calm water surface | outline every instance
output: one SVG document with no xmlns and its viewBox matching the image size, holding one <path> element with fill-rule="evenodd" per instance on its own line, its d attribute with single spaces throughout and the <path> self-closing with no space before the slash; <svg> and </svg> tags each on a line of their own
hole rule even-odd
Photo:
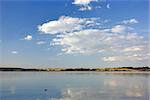
<svg viewBox="0 0 150 100">
<path fill-rule="evenodd" d="M 0 100 L 149 100 L 149 85 L 148 87 L 149 80 L 149 76 L 150 74 L 146 73 L 110 73 L 90 72 L 0 72 Z"/>
</svg>

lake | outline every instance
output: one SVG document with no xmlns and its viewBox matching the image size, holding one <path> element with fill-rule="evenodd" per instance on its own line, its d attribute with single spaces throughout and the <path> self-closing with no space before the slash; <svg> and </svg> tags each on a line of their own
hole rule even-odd
<svg viewBox="0 0 150 100">
<path fill-rule="evenodd" d="M 143 73 L 111 72 L 107 72 L 109 73 L 103 72 L 0 72 L 0 100 L 149 100 L 149 78 L 150 74 L 148 73 Z"/>
</svg>

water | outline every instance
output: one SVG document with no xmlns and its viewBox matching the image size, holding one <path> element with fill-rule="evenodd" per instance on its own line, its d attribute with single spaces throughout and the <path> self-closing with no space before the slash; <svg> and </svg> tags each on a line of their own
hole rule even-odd
<svg viewBox="0 0 150 100">
<path fill-rule="evenodd" d="M 149 100 L 149 85 L 148 87 L 149 79 L 149 74 L 147 73 L 112 73 L 90 72 L 0 72 L 0 100 Z"/>
</svg>

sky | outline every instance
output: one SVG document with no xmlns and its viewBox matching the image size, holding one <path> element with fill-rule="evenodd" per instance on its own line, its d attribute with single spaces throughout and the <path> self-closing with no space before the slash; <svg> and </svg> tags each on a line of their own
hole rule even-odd
<svg viewBox="0 0 150 100">
<path fill-rule="evenodd" d="M 148 17 L 149 17 L 149 0 L 0 0 L 0 52 L 1 50 L 0 57 L 0 67 L 32 67 L 42 68 L 49 67 L 69 67 L 73 68 L 78 67 L 91 68 L 100 67 L 104 67 L 137 66 L 150 66 L 149 59 L 150 54 L 149 51 L 149 35 L 150 29 Z"/>
</svg>

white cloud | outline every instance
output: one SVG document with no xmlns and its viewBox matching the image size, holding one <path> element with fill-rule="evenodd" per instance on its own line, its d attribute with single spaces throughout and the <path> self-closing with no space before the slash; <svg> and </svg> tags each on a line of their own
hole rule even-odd
<svg viewBox="0 0 150 100">
<path fill-rule="evenodd" d="M 60 17 L 58 20 L 47 22 L 49 23 L 44 23 L 43 25 L 39 26 L 39 30 L 43 32 L 43 34 L 53 34 L 53 38 L 51 42 L 50 41 L 51 46 L 61 46 L 61 53 L 72 54 L 87 54 L 87 55 L 91 54 L 102 53 L 106 53 L 109 55 L 116 54 L 114 53 L 119 54 L 120 52 L 120 55 L 116 56 L 112 56 L 103 58 L 104 61 L 111 61 L 111 62 L 115 61 L 119 61 L 131 59 L 138 60 L 147 58 L 143 56 L 140 58 L 142 56 L 135 56 L 134 54 L 138 55 L 142 54 L 146 54 L 146 51 L 148 51 L 146 47 L 148 45 L 144 37 L 133 31 L 129 30 L 127 25 L 113 25 L 108 28 L 104 26 L 104 21 L 99 21 L 99 19 L 93 18 L 78 18 L 68 17 L 62 16 L 64 17 Z M 131 53 L 128 55 L 124 55 L 129 52 Z"/>
<path fill-rule="evenodd" d="M 30 35 L 28 35 L 24 37 L 24 40 L 32 40 L 32 36 Z"/>
<path fill-rule="evenodd" d="M 12 54 L 18 54 L 18 51 L 11 51 Z"/>
<path fill-rule="evenodd" d="M 142 36 L 140 36 L 136 33 L 134 33 L 128 32 L 126 38 L 128 40 L 134 40 L 138 42 L 137 40 L 141 40 L 145 38 Z"/>
<path fill-rule="evenodd" d="M 106 62 L 112 62 L 125 61 L 136 61 L 149 60 L 149 58 L 150 56 L 146 54 L 131 54 L 133 55 L 128 55 L 124 56 L 126 55 L 122 56 L 115 56 L 103 57 L 102 60 Z"/>
<path fill-rule="evenodd" d="M 122 25 L 118 25 L 114 26 L 111 30 L 112 32 L 117 33 L 121 33 L 125 31 L 126 27 Z"/>
<path fill-rule="evenodd" d="M 107 62 L 111 62 L 120 60 L 119 57 L 104 57 L 101 59 Z"/>
<path fill-rule="evenodd" d="M 110 45 L 110 42 L 107 41 L 108 36 L 104 36 L 107 34 L 108 35 L 107 31 L 106 30 L 90 29 L 85 29 L 87 30 L 82 30 L 77 32 L 73 32 L 65 35 L 61 38 L 54 38 L 51 44 L 52 45 L 61 45 L 65 48 L 62 49 L 62 51 L 69 54 L 74 53 L 78 53 L 87 54 L 96 53 L 104 50 L 105 49 L 109 49 Z M 111 43 L 113 41 L 112 39 Z"/>
<path fill-rule="evenodd" d="M 38 26 L 39 31 L 43 32 L 47 34 L 53 34 L 64 33 L 71 32 L 83 29 L 86 25 L 96 22 L 94 21 L 97 19 L 93 18 L 75 18 L 67 16 L 63 16 L 61 17 L 57 20 L 51 21 L 48 22 Z"/>
<path fill-rule="evenodd" d="M 87 5 L 94 1 L 97 2 L 99 0 L 74 0 L 73 4 L 82 5 Z"/>
<path fill-rule="evenodd" d="M 132 19 L 122 21 L 123 24 L 133 24 L 140 23 L 134 18 Z"/>
<path fill-rule="evenodd" d="M 88 30 L 78 31 L 80 32 L 75 32 L 67 34 L 62 38 L 56 39 L 57 38 L 53 39 L 52 44 L 53 45 L 61 45 L 65 47 L 61 50 L 64 52 L 69 53 L 93 53 L 94 51 L 98 52 L 102 48 L 104 47 L 99 48 L 101 39 L 101 35 L 102 37 L 104 33 L 102 32 L 104 31 L 100 31 L 95 29 L 96 30 L 92 29 L 86 29 Z"/>
<path fill-rule="evenodd" d="M 142 51 L 144 48 L 144 46 L 131 46 L 133 47 L 128 47 L 123 50 L 123 51 L 128 52 L 138 51 Z"/>
<path fill-rule="evenodd" d="M 71 4 L 74 4 L 80 7 L 79 11 L 80 10 L 83 11 L 88 10 L 92 10 L 92 7 L 90 5 L 91 2 L 98 2 L 98 0 L 73 0 L 75 1 Z"/>
<path fill-rule="evenodd" d="M 47 43 L 44 41 L 37 41 L 36 43 L 37 45 L 41 45 Z"/>
<path fill-rule="evenodd" d="M 86 54 L 99 53 L 101 51 L 109 51 L 113 52 L 114 50 L 117 51 L 121 52 L 122 51 L 129 51 L 129 49 L 133 51 L 141 51 L 143 50 L 142 47 L 135 47 L 133 46 L 141 43 L 142 42 L 138 43 L 137 41 L 142 41 L 142 39 L 144 39 L 137 35 L 131 38 L 132 34 L 132 33 L 125 34 L 121 34 L 113 33 L 110 31 L 112 29 L 84 29 L 86 30 L 76 31 L 78 32 L 73 32 L 66 34 L 61 37 L 57 38 L 57 37 L 52 40 L 51 45 L 59 45 L 63 47 L 62 50 L 64 52 L 69 54 L 76 53 Z M 133 47 L 131 48 L 132 45 Z M 125 48 L 124 50 L 122 49 Z M 144 49 L 144 46 L 143 47 Z"/>
<path fill-rule="evenodd" d="M 111 8 L 110 5 L 111 4 L 107 4 L 106 6 L 109 10 Z"/>
<path fill-rule="evenodd" d="M 82 29 L 82 26 L 79 24 L 81 24 L 85 21 L 83 20 L 85 19 L 75 18 L 64 16 L 61 17 L 57 20 L 48 22 L 43 24 L 44 25 L 39 25 L 38 29 L 40 29 L 38 30 L 48 34 L 54 34 L 68 32 L 76 30 L 78 30 Z"/>
<path fill-rule="evenodd" d="M 92 10 L 92 7 L 87 5 L 88 6 L 84 6 L 79 9 L 80 11 L 91 10 Z"/>
</svg>

